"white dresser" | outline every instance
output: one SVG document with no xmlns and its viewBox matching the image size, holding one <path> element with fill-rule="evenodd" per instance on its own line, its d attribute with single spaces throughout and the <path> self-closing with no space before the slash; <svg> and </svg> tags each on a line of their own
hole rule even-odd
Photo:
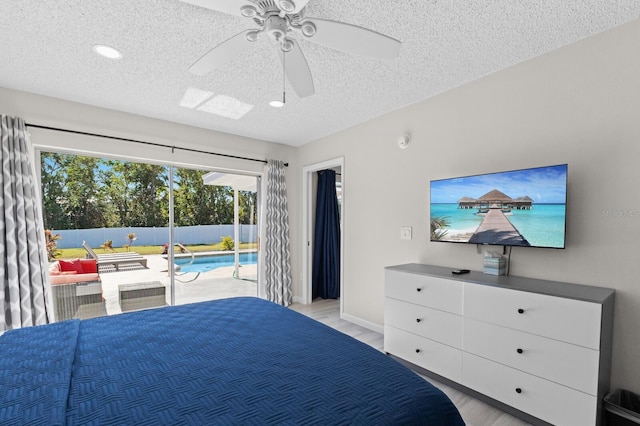
<svg viewBox="0 0 640 426">
<path fill-rule="evenodd" d="M 602 399 L 609 390 L 614 293 L 612 289 L 516 277 L 486 275 L 478 272 L 453 276 L 450 268 L 416 264 L 390 266 L 385 269 L 385 297 L 384 348 L 386 352 L 408 362 L 418 370 L 474 395 L 534 424 L 575 425 L 600 425 Z"/>
</svg>

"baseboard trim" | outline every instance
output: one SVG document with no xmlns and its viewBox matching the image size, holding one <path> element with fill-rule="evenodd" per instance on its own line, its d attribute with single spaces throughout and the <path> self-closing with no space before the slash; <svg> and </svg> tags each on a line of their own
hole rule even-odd
<svg viewBox="0 0 640 426">
<path fill-rule="evenodd" d="M 341 313 L 341 319 L 343 319 L 350 322 L 368 329 L 380 334 L 384 334 L 384 327 L 374 323 L 367 321 L 355 316 L 345 313 Z"/>
</svg>

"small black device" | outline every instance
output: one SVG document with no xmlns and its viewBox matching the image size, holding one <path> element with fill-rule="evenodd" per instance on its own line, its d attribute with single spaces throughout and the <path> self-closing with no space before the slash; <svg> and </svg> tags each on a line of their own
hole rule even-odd
<svg viewBox="0 0 640 426">
<path fill-rule="evenodd" d="M 455 269 L 457 270 L 452 270 L 452 274 L 458 275 L 461 274 L 469 273 L 471 271 L 468 269 Z"/>
</svg>

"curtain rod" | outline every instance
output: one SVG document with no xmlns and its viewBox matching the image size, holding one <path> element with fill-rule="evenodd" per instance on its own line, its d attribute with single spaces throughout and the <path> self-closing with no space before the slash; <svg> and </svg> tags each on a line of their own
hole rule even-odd
<svg viewBox="0 0 640 426">
<path fill-rule="evenodd" d="M 56 131 L 75 134 L 89 136 L 104 138 L 115 140 L 142 144 L 152 146 L 166 148 L 170 148 L 172 152 L 176 149 L 195 153 L 205 154 L 219 156 L 228 158 L 259 162 L 266 163 L 269 161 L 258 159 L 212 152 L 189 148 L 180 147 L 157 143 L 113 136 L 67 129 L 26 123 L 24 124 L 28 127 Z M 285 167 L 288 167 L 288 163 L 284 163 Z"/>
</svg>

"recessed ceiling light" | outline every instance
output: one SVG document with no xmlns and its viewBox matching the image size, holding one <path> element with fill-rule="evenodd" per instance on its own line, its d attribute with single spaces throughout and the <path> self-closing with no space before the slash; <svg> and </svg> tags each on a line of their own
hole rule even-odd
<svg viewBox="0 0 640 426">
<path fill-rule="evenodd" d="M 280 100 L 273 100 L 269 102 L 270 106 L 274 107 L 275 108 L 280 108 L 284 106 L 284 102 Z"/>
<path fill-rule="evenodd" d="M 109 46 L 103 45 L 94 45 L 93 50 L 98 54 L 104 57 L 111 59 L 121 59 L 123 55 L 122 54 L 121 52 L 114 48 Z"/>
</svg>

